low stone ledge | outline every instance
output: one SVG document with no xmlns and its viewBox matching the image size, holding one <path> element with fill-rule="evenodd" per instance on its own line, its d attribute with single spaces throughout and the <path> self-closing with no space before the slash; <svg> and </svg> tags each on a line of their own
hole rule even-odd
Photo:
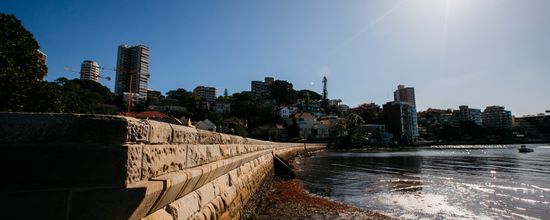
<svg viewBox="0 0 550 220">
<path fill-rule="evenodd" d="M 253 164 L 258 164 L 259 159 L 257 159 L 271 154 L 271 150 L 265 150 L 263 151 L 250 153 L 232 158 L 222 160 L 196 167 L 187 169 L 182 171 L 174 172 L 152 178 L 153 181 L 161 181 L 164 185 L 164 189 L 158 200 L 149 212 L 152 213 L 178 199 L 185 196 L 189 193 L 194 191 L 202 187 L 212 181 L 226 174 L 231 170 L 239 168 L 244 164 L 252 163 Z"/>
<path fill-rule="evenodd" d="M 128 143 L 163 144 L 201 144 L 205 145 L 214 144 L 267 145 L 273 144 L 272 142 L 250 139 L 237 136 L 199 130 L 189 127 L 150 120 L 138 119 L 123 116 L 107 115 L 71 114 L 59 113 L 34 113 L 0 112 L 0 135 L 0 144 L 22 145 L 27 144 L 60 143 L 99 144 L 108 144 L 112 145 Z"/>
</svg>

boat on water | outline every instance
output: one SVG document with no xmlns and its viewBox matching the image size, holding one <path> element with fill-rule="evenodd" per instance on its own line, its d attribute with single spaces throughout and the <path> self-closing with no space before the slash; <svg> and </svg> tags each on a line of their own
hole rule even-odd
<svg viewBox="0 0 550 220">
<path fill-rule="evenodd" d="M 534 150 L 530 148 L 527 148 L 525 145 L 521 145 L 520 149 L 519 147 L 518 150 L 520 153 L 524 153 L 533 152 Z"/>
</svg>

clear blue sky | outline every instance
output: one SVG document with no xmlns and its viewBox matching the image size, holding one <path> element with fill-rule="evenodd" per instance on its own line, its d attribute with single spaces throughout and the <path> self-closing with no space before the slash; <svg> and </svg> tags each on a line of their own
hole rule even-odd
<svg viewBox="0 0 550 220">
<path fill-rule="evenodd" d="M 177 88 L 192 89 L 199 85 L 216 87 L 220 96 L 226 87 L 230 93 L 250 90 L 250 80 L 262 80 L 265 75 L 292 82 L 296 89 L 310 89 L 321 93 L 321 77 L 327 74 L 329 98 L 339 98 L 351 106 L 373 101 L 382 104 L 393 99 L 392 94 L 398 84 L 415 87 L 418 109 L 434 108 L 456 108 L 463 104 L 482 109 L 489 105 L 503 105 L 517 115 L 538 113 L 550 108 L 550 1 L 546 0 L 348 0 L 332 0 L 164 1 L 31 1 L 1 0 L 0 12 L 15 14 L 33 34 L 48 57 L 49 82 L 63 76 L 73 79 L 77 74 L 62 72 L 65 66 L 78 70 L 82 60 L 91 59 L 106 67 L 116 66 L 117 46 L 121 44 L 144 44 L 151 48 L 150 87 L 164 92 Z M 114 81 L 100 81 L 113 90 Z M 103 75 L 114 77 L 115 73 L 103 71 Z"/>
</svg>

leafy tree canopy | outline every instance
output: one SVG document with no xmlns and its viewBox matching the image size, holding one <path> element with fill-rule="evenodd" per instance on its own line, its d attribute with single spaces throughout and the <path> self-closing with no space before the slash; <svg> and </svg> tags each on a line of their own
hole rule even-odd
<svg viewBox="0 0 550 220">
<path fill-rule="evenodd" d="M 270 98 L 276 101 L 276 104 L 294 104 L 296 100 L 296 93 L 293 89 L 293 84 L 286 81 L 280 80 L 275 80 L 270 86 Z"/>
<path fill-rule="evenodd" d="M 179 89 L 169 91 L 166 93 L 168 99 L 173 99 L 177 100 L 179 105 L 185 107 L 190 111 L 194 110 L 196 106 L 196 103 L 197 99 L 193 94 L 193 93 L 182 88 L 177 88 Z"/>
<path fill-rule="evenodd" d="M 312 100 L 319 100 L 323 97 L 318 93 L 310 90 L 303 89 L 305 90 L 299 90 L 297 93 L 297 98 L 302 99 L 306 99 L 308 95 L 309 97 L 309 99 Z"/>
<path fill-rule="evenodd" d="M 378 123 L 379 121 L 380 114 L 382 110 L 380 106 L 375 104 L 376 103 L 364 103 L 351 110 L 351 112 L 352 112 L 359 115 L 368 123 Z"/>
<path fill-rule="evenodd" d="M 63 77 L 57 79 L 55 82 L 61 90 L 62 103 L 64 106 L 63 112 L 82 113 L 90 113 L 88 114 L 100 113 L 104 114 L 109 113 L 114 113 L 114 109 L 108 106 L 114 102 L 114 95 L 107 87 L 103 86 L 97 82 L 90 80 L 85 80 L 77 79 L 69 80 Z"/>
<path fill-rule="evenodd" d="M 42 111 L 51 108 L 44 105 L 48 103 L 41 103 L 40 108 L 36 104 L 42 101 L 37 98 L 44 96 L 42 89 L 46 89 L 51 86 L 42 81 L 47 72 L 47 68 L 38 51 L 39 46 L 32 34 L 22 26 L 21 22 L 13 15 L 0 13 L 0 106 L 0 110 L 5 111 Z"/>
</svg>

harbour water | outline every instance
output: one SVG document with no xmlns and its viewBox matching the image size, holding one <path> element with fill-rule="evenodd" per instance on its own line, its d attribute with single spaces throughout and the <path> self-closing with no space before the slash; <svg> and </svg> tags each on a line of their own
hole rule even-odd
<svg viewBox="0 0 550 220">
<path fill-rule="evenodd" d="M 456 146 L 422 147 L 417 149 L 388 151 L 325 151 L 314 156 L 296 161 L 297 178 L 304 182 L 305 189 L 312 193 L 356 206 L 380 212 L 395 217 L 409 219 L 550 219 L 550 145 L 526 145 L 535 151 L 531 153 L 518 153 L 518 145 Z"/>
</svg>

